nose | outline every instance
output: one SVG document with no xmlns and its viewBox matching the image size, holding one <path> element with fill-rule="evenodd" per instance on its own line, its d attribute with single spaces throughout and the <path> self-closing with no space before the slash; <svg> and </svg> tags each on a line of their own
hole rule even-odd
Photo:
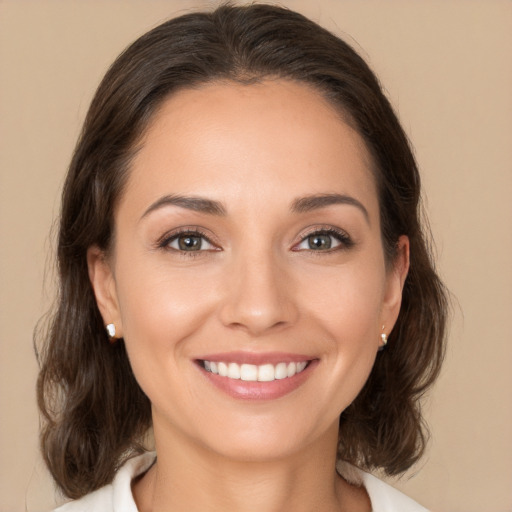
<svg viewBox="0 0 512 512">
<path fill-rule="evenodd" d="M 278 259 L 275 255 L 261 251 L 257 254 L 240 254 L 231 264 L 227 271 L 229 275 L 220 311 L 220 319 L 225 326 L 242 330 L 253 336 L 260 336 L 292 325 L 298 319 L 298 311 L 293 282 L 285 268 L 286 264 L 279 264 Z"/>
</svg>

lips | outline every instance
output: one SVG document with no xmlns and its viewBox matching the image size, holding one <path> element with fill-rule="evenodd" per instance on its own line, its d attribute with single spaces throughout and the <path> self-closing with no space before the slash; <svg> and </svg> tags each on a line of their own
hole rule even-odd
<svg viewBox="0 0 512 512">
<path fill-rule="evenodd" d="M 317 364 L 318 359 L 302 355 L 277 353 L 258 354 L 243 352 L 209 355 L 196 359 L 196 363 L 203 373 L 214 386 L 234 398 L 257 400 L 269 400 L 279 398 L 295 390 L 305 382 Z"/>
</svg>

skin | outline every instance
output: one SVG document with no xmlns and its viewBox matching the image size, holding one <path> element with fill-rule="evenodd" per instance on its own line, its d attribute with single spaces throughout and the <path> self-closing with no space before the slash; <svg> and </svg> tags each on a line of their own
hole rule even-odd
<svg viewBox="0 0 512 512">
<path fill-rule="evenodd" d="M 277 80 L 248 85 L 222 82 L 178 92 L 163 103 L 144 136 L 115 215 L 115 244 L 108 256 L 94 246 L 87 252 L 90 275 L 104 323 L 115 323 L 118 337 L 123 337 L 136 378 L 151 401 L 158 462 L 132 488 L 140 511 L 186 510 L 295 511 L 369 511 L 371 507 L 365 490 L 352 486 L 336 475 L 335 464 L 339 414 L 355 399 L 371 371 L 381 340 L 382 327 L 389 334 L 398 316 L 403 285 L 408 269 L 408 239 L 401 236 L 395 261 L 386 267 L 381 238 L 378 199 L 369 156 L 361 138 L 322 96 L 306 85 Z M 302 384 L 287 395 L 271 400 L 240 400 L 214 387 L 195 361 L 200 355 L 232 351 L 303 354 L 316 361 Z M 222 203 L 223 216 L 169 204 L 154 206 L 164 196 L 171 194 L 204 198 Z M 331 204 L 300 212 L 291 211 L 295 200 L 308 196 L 335 193 L 351 198 L 351 203 Z M 180 251 L 176 237 L 165 244 L 178 230 L 199 230 L 211 241 L 202 240 L 202 251 Z M 324 233 L 322 240 L 332 248 L 311 246 L 309 235 L 328 229 L 339 231 L 342 238 Z"/>
</svg>

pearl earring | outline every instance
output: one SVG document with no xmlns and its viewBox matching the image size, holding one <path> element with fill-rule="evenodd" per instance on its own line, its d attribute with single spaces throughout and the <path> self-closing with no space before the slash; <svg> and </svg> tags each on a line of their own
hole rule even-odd
<svg viewBox="0 0 512 512">
<path fill-rule="evenodd" d="M 116 333 L 116 329 L 114 323 L 110 323 L 106 325 L 106 329 L 109 337 L 111 340 L 112 342 L 115 337 Z"/>
<path fill-rule="evenodd" d="M 388 337 L 388 335 L 384 332 L 383 331 L 380 336 L 382 341 L 382 344 L 380 345 L 378 350 L 381 351 L 383 350 L 387 343 Z M 382 329 L 384 331 L 385 327 L 383 324 Z"/>
</svg>

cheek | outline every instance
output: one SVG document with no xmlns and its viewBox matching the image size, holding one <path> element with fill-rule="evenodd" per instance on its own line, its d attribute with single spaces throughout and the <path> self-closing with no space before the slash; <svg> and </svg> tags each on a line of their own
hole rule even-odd
<svg viewBox="0 0 512 512">
<path fill-rule="evenodd" d="M 336 272 L 321 279 L 317 275 L 316 286 L 308 287 L 310 293 L 304 297 L 304 304 L 308 304 L 311 317 L 316 324 L 321 327 L 324 340 L 325 360 L 329 367 L 325 388 L 332 391 L 332 404 L 337 403 L 336 413 L 340 413 L 353 401 L 364 385 L 374 364 L 380 337 L 380 318 L 385 280 L 384 267 L 378 264 L 348 267 L 342 272 Z"/>
<path fill-rule="evenodd" d="M 178 421 L 174 413 L 168 411 L 181 411 L 178 417 L 186 418 L 190 414 L 195 418 L 201 417 L 201 411 L 196 409 L 201 402 L 193 387 L 183 384 L 184 380 L 191 374 L 190 359 L 193 355 L 194 344 L 189 341 L 194 338 L 198 328 L 211 316 L 213 299 L 202 279 L 194 278 L 194 273 L 185 271 L 172 272 L 164 265 L 148 265 L 147 260 L 138 262 L 136 258 L 130 258 L 126 265 L 119 264 L 119 273 L 124 272 L 123 277 L 119 274 L 119 295 L 125 345 L 133 372 L 141 388 L 151 401 L 154 409 L 168 412 L 168 420 L 174 422 Z"/>
<path fill-rule="evenodd" d="M 145 259 L 132 257 L 124 263 L 121 259 L 117 266 L 118 295 L 125 341 L 135 372 L 140 360 L 147 366 L 161 364 L 164 359 L 169 365 L 180 359 L 170 355 L 186 355 L 187 347 L 186 341 L 210 314 L 215 299 L 212 295 L 212 286 L 205 286 L 205 279 L 197 279 L 191 269 L 183 269 L 178 272 L 172 272 L 165 264 L 149 265 Z"/>
<path fill-rule="evenodd" d="M 319 318 L 324 326 L 328 329 L 332 337 L 338 343 L 349 349 L 349 345 L 359 345 L 360 340 L 374 341 L 379 335 L 379 321 L 384 293 L 385 281 L 385 273 L 383 264 L 363 264 L 347 265 L 345 268 L 319 272 L 310 274 L 308 281 L 303 283 L 304 307 L 309 309 L 315 317 Z"/>
</svg>

